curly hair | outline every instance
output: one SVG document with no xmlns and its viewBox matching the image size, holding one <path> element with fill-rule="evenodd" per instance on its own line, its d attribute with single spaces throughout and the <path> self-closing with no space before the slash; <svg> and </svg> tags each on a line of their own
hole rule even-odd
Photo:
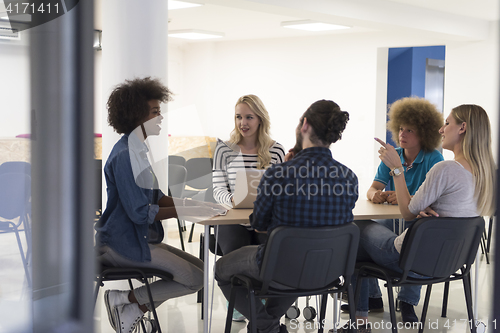
<svg viewBox="0 0 500 333">
<path fill-rule="evenodd" d="M 396 101 L 391 106 L 388 114 L 390 119 L 387 125 L 388 129 L 391 131 L 393 140 L 399 145 L 399 132 L 401 126 L 409 126 L 416 130 L 420 142 L 421 148 L 425 151 L 431 151 L 437 148 L 441 142 L 441 136 L 438 131 L 444 124 L 443 116 L 431 102 L 423 98 L 415 97 L 407 97 Z"/>
<path fill-rule="evenodd" d="M 148 101 L 155 100 L 165 103 L 172 100 L 172 92 L 157 79 L 153 79 L 149 76 L 141 79 L 126 80 L 125 82 L 116 86 L 110 95 L 107 103 L 108 115 L 108 123 L 118 134 L 127 134 L 131 132 L 142 123 L 149 113 L 149 106 Z"/>
<path fill-rule="evenodd" d="M 340 107 L 335 102 L 328 100 L 320 100 L 313 103 L 306 111 L 301 118 L 301 124 L 303 121 L 304 117 L 307 118 L 307 122 L 312 126 L 313 132 L 310 139 L 314 143 L 318 143 L 318 141 L 323 145 L 329 145 L 341 139 L 342 133 L 344 130 L 349 119 L 349 113 L 345 111 L 341 111 Z"/>
</svg>

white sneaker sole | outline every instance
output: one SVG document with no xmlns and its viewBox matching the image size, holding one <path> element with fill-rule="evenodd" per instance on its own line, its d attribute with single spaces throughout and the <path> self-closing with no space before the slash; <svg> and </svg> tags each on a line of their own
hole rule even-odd
<svg viewBox="0 0 500 333">
<path fill-rule="evenodd" d="M 108 316 L 109 321 L 114 331 L 115 330 L 116 332 L 116 325 L 114 321 L 113 310 L 110 305 L 109 300 L 109 294 L 110 290 L 106 290 L 104 296 L 104 301 L 106 308 Z"/>
</svg>

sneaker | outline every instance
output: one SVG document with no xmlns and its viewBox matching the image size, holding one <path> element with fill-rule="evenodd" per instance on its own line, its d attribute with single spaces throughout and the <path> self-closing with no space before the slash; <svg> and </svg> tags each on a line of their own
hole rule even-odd
<svg viewBox="0 0 500 333">
<path fill-rule="evenodd" d="M 401 301 L 400 300 L 400 305 L 402 317 L 403 322 L 414 323 L 414 322 L 418 322 L 418 318 L 414 310 L 414 306 L 408 303 Z"/>
<path fill-rule="evenodd" d="M 371 333 L 371 327 L 369 323 L 368 325 L 366 325 L 358 326 L 357 331 L 359 333 Z M 349 328 L 348 324 L 345 325 L 337 329 L 337 333 L 347 333 L 349 332 Z M 334 329 L 331 329 L 327 332 L 330 333 L 334 333 Z"/>
<path fill-rule="evenodd" d="M 113 312 L 114 316 L 114 320 L 116 324 L 116 333 L 132 333 L 139 322 L 143 317 L 144 314 L 137 303 L 132 303 L 115 307 Z"/>
<path fill-rule="evenodd" d="M 384 312 L 383 302 L 382 298 L 369 298 L 369 312 Z M 345 304 L 341 305 L 341 311 L 344 312 L 349 312 L 349 304 Z"/>
<path fill-rule="evenodd" d="M 104 300 L 105 306 L 107 311 L 110 324 L 115 331 L 116 329 L 116 325 L 113 316 L 113 311 L 115 307 L 121 305 L 130 303 L 128 297 L 129 291 L 111 290 L 106 290 L 104 296 Z"/>
</svg>

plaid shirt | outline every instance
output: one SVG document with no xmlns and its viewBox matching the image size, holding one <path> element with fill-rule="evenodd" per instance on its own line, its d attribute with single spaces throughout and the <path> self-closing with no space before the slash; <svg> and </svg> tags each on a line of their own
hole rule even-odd
<svg viewBox="0 0 500 333">
<path fill-rule="evenodd" d="M 357 176 L 347 167 L 333 159 L 331 151 L 327 148 L 321 147 L 313 147 L 302 150 L 292 160 L 280 164 L 272 165 L 264 174 L 259 184 L 258 195 L 254 204 L 254 211 L 251 225 L 255 230 L 271 232 L 275 228 L 282 225 L 301 227 L 318 227 L 328 225 L 338 225 L 354 221 L 352 211 L 358 196 L 358 183 Z M 261 266 L 264 245 L 260 245 L 257 255 L 257 263 Z"/>
</svg>

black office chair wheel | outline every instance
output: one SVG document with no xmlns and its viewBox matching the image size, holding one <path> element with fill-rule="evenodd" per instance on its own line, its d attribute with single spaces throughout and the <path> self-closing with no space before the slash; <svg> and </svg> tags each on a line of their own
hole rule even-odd
<svg viewBox="0 0 500 333">
<path fill-rule="evenodd" d="M 303 315 L 306 320 L 311 321 L 315 318 L 317 314 L 315 309 L 313 307 L 309 306 L 308 306 L 303 309 Z"/>
<path fill-rule="evenodd" d="M 285 315 L 287 319 L 295 319 L 299 317 L 300 315 L 300 310 L 297 306 L 293 305 L 287 310 L 287 311 Z"/>
</svg>

